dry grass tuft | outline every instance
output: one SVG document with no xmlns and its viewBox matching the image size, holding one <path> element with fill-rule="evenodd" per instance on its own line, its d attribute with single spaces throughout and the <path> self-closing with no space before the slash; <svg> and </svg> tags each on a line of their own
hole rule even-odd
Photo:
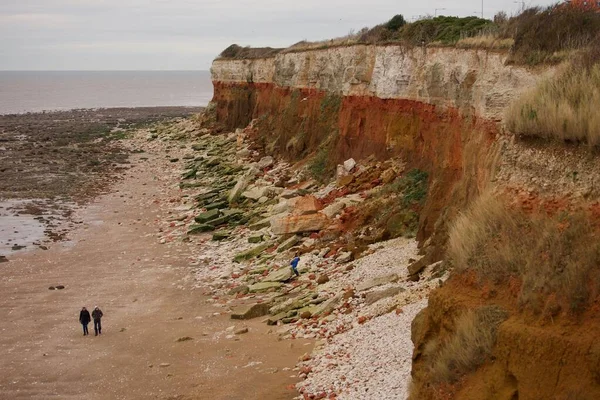
<svg viewBox="0 0 600 400">
<path fill-rule="evenodd" d="M 597 295 L 600 289 L 597 278 L 600 274 L 600 240 L 586 213 L 579 212 L 551 217 L 544 215 L 528 215 L 521 211 L 506 207 L 501 200 L 488 194 L 481 197 L 470 210 L 458 217 L 451 228 L 449 242 L 449 257 L 457 272 L 473 271 L 482 281 L 491 281 L 498 284 L 507 284 L 512 279 L 518 279 L 522 284 L 517 294 L 520 306 L 537 314 L 543 312 L 552 298 L 553 316 L 562 310 L 577 313 L 583 312 L 589 306 L 591 298 Z"/>
<path fill-rule="evenodd" d="M 506 115 L 507 128 L 516 134 L 568 141 L 586 142 L 591 146 L 600 146 L 600 115 L 597 108 L 600 103 L 600 63 L 587 68 L 576 64 L 570 66 L 568 70 L 556 78 L 542 82 L 538 87 L 524 95 L 510 106 Z"/>
<path fill-rule="evenodd" d="M 514 39 L 510 38 L 506 38 L 500 39 L 497 35 L 489 34 L 484 35 L 469 37 L 462 39 L 457 42 L 456 47 L 460 48 L 471 49 L 484 49 L 507 50 L 511 48 L 514 43 Z"/>
<path fill-rule="evenodd" d="M 428 356 L 431 361 L 431 378 L 436 383 L 449 383 L 457 381 L 460 377 L 476 369 L 481 365 L 491 356 L 496 340 L 498 326 L 507 318 L 508 314 L 500 308 L 493 306 L 487 306 L 474 310 L 469 310 L 456 319 L 452 336 L 445 342 L 427 350 Z"/>
</svg>

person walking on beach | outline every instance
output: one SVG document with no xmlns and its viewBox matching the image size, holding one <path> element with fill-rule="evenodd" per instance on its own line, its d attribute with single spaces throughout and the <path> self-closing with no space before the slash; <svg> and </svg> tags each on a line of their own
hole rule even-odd
<svg viewBox="0 0 600 400">
<path fill-rule="evenodd" d="M 94 321 L 94 325 L 95 335 L 96 336 L 101 333 L 101 319 L 103 315 L 103 312 L 97 307 L 96 305 L 91 315 Z"/>
<path fill-rule="evenodd" d="M 296 276 L 298 276 L 300 275 L 297 269 L 298 264 L 300 260 L 300 259 L 297 252 L 295 255 L 295 258 L 292 260 L 290 264 L 293 271 Z"/>
<path fill-rule="evenodd" d="M 86 307 L 82 307 L 82 309 L 80 312 L 79 320 L 83 327 L 83 335 L 89 335 L 88 326 L 91 320 L 90 314 Z"/>
</svg>

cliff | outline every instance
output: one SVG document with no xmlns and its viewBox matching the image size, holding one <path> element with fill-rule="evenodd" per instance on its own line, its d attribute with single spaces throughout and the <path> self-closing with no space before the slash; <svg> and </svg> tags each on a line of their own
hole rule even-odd
<svg viewBox="0 0 600 400">
<path fill-rule="evenodd" d="M 434 226 L 449 205 L 461 207 L 489 181 L 493 153 L 488 151 L 498 131 L 497 124 L 511 99 L 539 79 L 541 74 L 518 67 L 504 67 L 505 54 L 480 51 L 467 51 L 448 48 L 408 48 L 401 46 L 368 46 L 361 45 L 302 52 L 282 52 L 271 58 L 234 60 L 216 59 L 211 69 L 215 90 L 214 100 L 219 121 L 229 130 L 244 127 L 253 119 L 261 119 L 266 142 L 265 151 L 299 159 L 309 155 L 325 142 L 331 147 L 329 158 L 333 164 L 351 157 L 358 159 L 374 155 L 382 159 L 400 155 L 413 166 L 428 171 L 431 177 L 428 200 L 421 221 L 420 239 L 427 239 L 434 231 Z"/>
<path fill-rule="evenodd" d="M 429 172 L 428 195 L 421 214 L 418 238 L 430 263 L 445 258 L 449 227 L 456 216 L 486 190 L 507 194 L 511 204 L 530 212 L 546 212 L 554 215 L 578 207 L 593 208 L 599 195 L 600 163 L 587 149 L 575 145 L 519 139 L 503 129 L 503 116 L 510 103 L 556 71 L 549 67 L 533 69 L 507 65 L 505 53 L 449 48 L 357 45 L 306 51 L 283 51 L 271 57 L 254 59 L 216 59 L 212 67 L 217 121 L 229 130 L 246 127 L 253 120 L 262 152 L 299 160 L 325 151 L 331 166 L 350 157 L 360 159 L 372 156 L 382 159 L 400 157 L 411 167 Z M 503 284 L 489 286 L 457 275 L 433 295 L 427 310 L 418 317 L 413 328 L 415 348 L 413 371 L 415 398 L 522 399 L 559 398 L 598 398 L 599 359 L 590 336 L 581 335 L 582 331 L 599 327 L 596 319 L 573 320 L 567 316 L 556 316 L 555 324 L 524 313 L 516 300 L 510 299 L 513 288 Z M 449 385 L 432 382 L 428 350 L 447 342 L 457 330 L 455 321 L 467 310 L 475 310 L 482 306 L 497 305 L 508 313 L 507 319 L 498 326 L 496 346 L 480 366 Z M 578 357 L 586 358 L 586 364 L 576 368 Z"/>
</svg>

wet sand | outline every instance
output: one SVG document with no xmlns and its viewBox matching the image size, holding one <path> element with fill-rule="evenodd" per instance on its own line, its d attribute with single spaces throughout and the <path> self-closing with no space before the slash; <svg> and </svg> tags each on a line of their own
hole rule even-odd
<svg viewBox="0 0 600 400">
<path fill-rule="evenodd" d="M 73 220 L 80 222 L 67 234 L 68 241 L 55 243 L 46 251 L 19 252 L 12 255 L 9 262 L 0 263 L 0 353 L 0 399 L 79 399 L 83 397 L 96 399 L 291 399 L 297 394 L 292 385 L 298 381 L 293 371 L 283 369 L 293 367 L 299 356 L 312 350 L 312 343 L 303 341 L 281 341 L 261 322 L 233 323 L 227 314 L 215 315 L 216 308 L 204 301 L 209 298 L 200 290 L 192 290 L 193 283 L 188 273 L 190 261 L 185 246 L 171 248 L 157 244 L 156 234 L 158 222 L 165 216 L 170 195 L 176 195 L 176 185 L 159 172 L 175 167 L 166 160 L 163 154 L 144 154 L 130 157 L 133 168 L 124 173 L 124 179 L 112 185 L 110 191 L 74 213 Z M 90 308 L 98 304 L 104 312 L 103 335 L 84 337 L 77 319 L 80 308 L 85 305 Z M 249 326 L 249 333 L 227 339 L 227 327 Z M 63 290 L 48 290 L 55 285 L 65 285 Z M 178 342 L 184 336 L 193 339 Z"/>
</svg>

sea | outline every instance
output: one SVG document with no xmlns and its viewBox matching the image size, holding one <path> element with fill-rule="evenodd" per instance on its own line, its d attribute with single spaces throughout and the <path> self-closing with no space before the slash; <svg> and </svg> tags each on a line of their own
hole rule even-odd
<svg viewBox="0 0 600 400">
<path fill-rule="evenodd" d="M 212 97 L 213 90 L 209 71 L 0 71 L 0 114 L 9 114 L 89 108 L 172 106 L 206 106 Z"/>
</svg>

